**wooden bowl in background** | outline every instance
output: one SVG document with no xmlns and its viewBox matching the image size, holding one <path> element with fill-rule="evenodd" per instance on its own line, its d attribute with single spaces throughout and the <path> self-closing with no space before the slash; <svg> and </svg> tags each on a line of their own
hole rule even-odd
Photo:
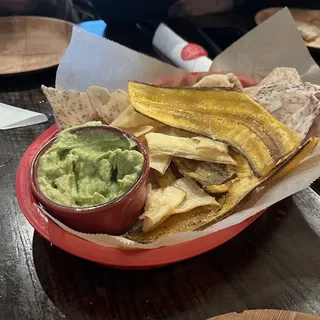
<svg viewBox="0 0 320 320">
<path fill-rule="evenodd" d="M 72 32 L 73 24 L 69 22 L 57 19 L 43 17 L 21 16 L 14 16 L 10 17 L 4 17 L 0 18 L 0 75 L 8 75 L 33 71 L 51 67 L 58 65 L 66 50 L 70 41 Z"/>
<path fill-rule="evenodd" d="M 210 320 L 319 320 L 320 318 L 319 316 L 315 316 L 310 314 L 280 310 L 247 310 L 241 313 L 231 313 L 211 318 Z"/>
</svg>

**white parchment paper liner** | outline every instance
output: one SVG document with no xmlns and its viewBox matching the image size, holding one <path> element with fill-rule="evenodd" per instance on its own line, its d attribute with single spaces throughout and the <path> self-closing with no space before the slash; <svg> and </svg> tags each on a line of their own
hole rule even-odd
<svg viewBox="0 0 320 320">
<path fill-rule="evenodd" d="M 43 212 L 62 228 L 67 231 L 82 238 L 97 244 L 112 247 L 118 247 L 132 249 L 148 249 L 177 244 L 183 242 L 192 240 L 240 223 L 277 202 L 309 186 L 316 178 L 320 176 L 320 146 L 317 146 L 314 153 L 283 178 L 278 180 L 272 181 L 259 190 L 254 191 L 250 199 L 240 211 L 232 215 L 202 231 L 179 233 L 171 236 L 167 236 L 152 243 L 148 244 L 142 244 L 120 237 L 112 236 L 104 234 L 89 234 L 75 231 L 60 222 L 42 209 Z"/>
<path fill-rule="evenodd" d="M 186 74 L 183 70 L 178 69 L 113 42 L 87 33 L 80 29 L 74 28 L 71 42 L 57 72 L 56 87 L 65 90 L 71 89 L 82 92 L 92 85 L 105 87 L 112 91 L 119 88 L 126 89 L 128 79 L 149 82 L 169 76 L 174 78 L 177 85 Z M 232 72 L 260 80 L 276 67 L 293 67 L 297 69 L 303 80 L 320 85 L 320 69 L 311 57 L 302 40 L 288 9 L 284 9 L 243 37 L 223 52 L 212 62 L 211 72 Z M 307 187 L 320 176 L 320 146 L 318 146 L 312 155 L 283 178 L 269 183 L 265 187 L 255 191 L 240 211 L 202 231 L 194 232 L 187 232 L 165 237 L 150 244 L 141 244 L 119 237 L 102 234 L 87 234 L 75 231 L 66 226 L 45 212 L 46 215 L 62 228 L 67 231 L 91 242 L 104 246 L 132 249 L 148 249 L 177 244 L 195 239 L 240 223 L 277 202 Z M 313 133 L 318 135 L 316 124 Z"/>
</svg>

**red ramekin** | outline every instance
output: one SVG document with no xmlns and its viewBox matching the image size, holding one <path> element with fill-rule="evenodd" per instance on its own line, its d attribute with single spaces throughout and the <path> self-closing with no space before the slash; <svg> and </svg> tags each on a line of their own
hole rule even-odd
<svg viewBox="0 0 320 320">
<path fill-rule="evenodd" d="M 108 203 L 85 208 L 79 208 L 63 206 L 54 202 L 49 199 L 41 192 L 38 181 L 38 173 L 39 159 L 52 145 L 56 138 L 53 138 L 40 149 L 35 156 L 32 163 L 30 173 L 31 188 L 34 196 L 52 216 L 71 228 L 78 231 L 89 233 L 105 233 L 113 235 L 119 235 L 125 232 L 136 222 L 144 207 L 146 199 L 149 180 L 149 175 L 150 163 L 148 153 L 145 147 L 139 140 L 129 133 L 121 129 L 109 126 L 94 126 L 90 127 L 83 127 L 75 129 L 74 134 L 81 130 L 103 130 L 110 131 L 128 138 L 134 141 L 137 145 L 137 150 L 144 156 L 144 162 L 141 174 L 138 180 L 131 189 L 124 194 Z"/>
</svg>

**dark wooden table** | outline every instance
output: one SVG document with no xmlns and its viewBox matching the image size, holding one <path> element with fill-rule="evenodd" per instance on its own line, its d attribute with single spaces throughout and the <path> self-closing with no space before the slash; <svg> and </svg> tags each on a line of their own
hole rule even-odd
<svg viewBox="0 0 320 320">
<path fill-rule="evenodd" d="M 54 85 L 55 69 L 36 74 L 0 80 L 0 101 L 16 106 L 46 113 L 50 120 L 45 124 L 0 132 L 0 319 L 44 319 L 48 320 L 59 319 L 149 319 L 204 319 L 219 314 L 253 308 L 275 308 L 320 314 L 320 198 L 316 190 L 310 189 L 305 190 L 271 208 L 247 229 L 224 245 L 198 257 L 173 265 L 158 269 L 141 271 L 129 271 L 117 270 L 98 265 L 73 256 L 53 246 L 38 235 L 28 223 L 19 209 L 15 196 L 14 183 L 16 170 L 23 153 L 35 138 L 53 123 L 51 111 L 40 90 L 40 84 Z"/>
</svg>

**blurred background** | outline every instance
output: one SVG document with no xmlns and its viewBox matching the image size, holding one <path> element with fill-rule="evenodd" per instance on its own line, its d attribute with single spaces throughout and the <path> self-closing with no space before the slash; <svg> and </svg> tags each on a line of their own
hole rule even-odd
<svg viewBox="0 0 320 320">
<path fill-rule="evenodd" d="M 248 13 L 252 13 L 267 7 L 275 7 L 284 6 L 319 9 L 320 5 L 319 0 L 213 0 L 108 0 L 0 0 L 0 12 L 1 16 L 16 15 L 32 15 L 53 17 L 70 21 L 75 23 L 102 18 L 107 22 L 119 26 L 130 25 L 147 20 L 158 18 L 159 19 L 164 19 L 168 17 L 177 17 L 200 16 L 214 13 L 231 12 L 239 14 Z"/>
<path fill-rule="evenodd" d="M 164 22 L 173 30 L 188 42 L 192 42 L 202 45 L 208 52 L 209 58 L 213 58 L 232 43 L 255 26 L 254 17 L 259 10 L 269 7 L 281 7 L 285 6 L 314 9 L 320 9 L 320 0 L 314 0 L 179 0 L 0 0 L 0 16 L 21 15 L 32 15 L 58 18 L 72 22 L 77 24 L 87 22 L 84 26 L 92 32 L 109 38 L 141 52 L 166 60 L 152 47 L 152 38 L 155 30 L 160 22 Z M 311 52 L 317 57 L 317 52 Z"/>
</svg>

